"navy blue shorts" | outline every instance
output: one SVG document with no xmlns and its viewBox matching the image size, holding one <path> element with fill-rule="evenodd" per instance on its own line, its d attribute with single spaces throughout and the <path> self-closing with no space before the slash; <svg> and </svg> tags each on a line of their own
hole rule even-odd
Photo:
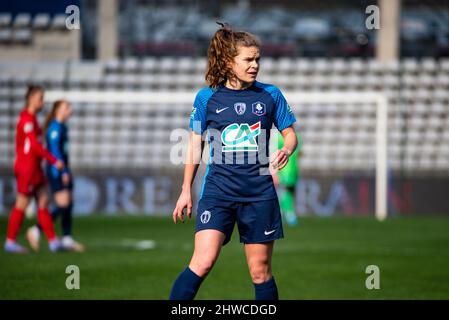
<svg viewBox="0 0 449 320">
<path fill-rule="evenodd" d="M 53 193 L 64 190 L 72 190 L 73 188 L 72 179 L 70 179 L 70 183 L 68 185 L 64 185 L 62 181 L 62 175 L 60 175 L 56 177 L 51 174 L 47 174 L 47 176 L 51 192 Z"/>
<path fill-rule="evenodd" d="M 254 202 L 240 202 L 229 200 L 210 198 L 203 198 L 199 200 L 197 212 L 195 232 L 207 229 L 213 229 L 223 232 L 226 236 L 223 246 L 229 242 L 236 222 L 237 224 L 240 236 L 240 242 L 247 244 L 269 242 L 278 239 L 283 238 L 283 231 L 282 222 L 278 199 Z"/>
</svg>

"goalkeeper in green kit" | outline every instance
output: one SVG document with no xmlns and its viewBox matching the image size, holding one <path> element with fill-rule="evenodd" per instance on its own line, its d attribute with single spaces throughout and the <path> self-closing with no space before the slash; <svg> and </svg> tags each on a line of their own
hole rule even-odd
<svg viewBox="0 0 449 320">
<path fill-rule="evenodd" d="M 295 199 L 296 185 L 300 177 L 300 171 L 298 161 L 301 154 L 302 144 L 302 140 L 299 134 L 297 134 L 298 145 L 295 151 L 292 153 L 286 166 L 280 170 L 273 171 L 272 175 L 275 186 L 278 187 L 281 212 L 288 225 L 293 226 L 297 225 L 297 218 L 295 208 Z M 282 149 L 284 141 L 282 135 L 278 134 L 278 149 Z"/>
</svg>

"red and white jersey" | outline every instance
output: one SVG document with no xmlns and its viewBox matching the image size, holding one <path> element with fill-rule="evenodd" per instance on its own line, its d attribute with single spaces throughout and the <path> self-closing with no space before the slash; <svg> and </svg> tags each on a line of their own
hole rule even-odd
<svg viewBox="0 0 449 320">
<path fill-rule="evenodd" d="M 30 113 L 25 108 L 20 114 L 16 127 L 16 158 L 14 167 L 15 171 L 33 171 L 36 169 L 41 169 L 41 161 L 43 157 L 53 165 L 57 160 L 48 150 L 43 147 L 39 139 L 41 135 L 42 131 L 38 123 L 36 116 Z"/>
</svg>

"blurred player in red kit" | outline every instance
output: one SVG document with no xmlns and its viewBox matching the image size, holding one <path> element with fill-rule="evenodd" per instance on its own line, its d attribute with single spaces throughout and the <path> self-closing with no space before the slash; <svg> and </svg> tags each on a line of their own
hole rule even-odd
<svg viewBox="0 0 449 320">
<path fill-rule="evenodd" d="M 48 206 L 49 200 L 46 186 L 47 182 L 41 166 L 41 162 L 43 158 L 53 164 L 61 171 L 64 167 L 64 163 L 51 154 L 48 150 L 43 147 L 39 139 L 41 134 L 41 129 L 39 126 L 36 115 L 43 107 L 44 88 L 32 85 L 28 87 L 26 95 L 26 106 L 20 114 L 16 127 L 16 157 L 14 167 L 14 172 L 17 184 L 17 193 L 15 205 L 10 215 L 7 232 L 7 237 L 4 248 L 6 252 L 17 253 L 25 253 L 29 250 L 15 242 L 24 218 L 24 210 L 26 209 L 33 197 L 35 197 L 38 207 L 38 212 L 37 217 L 49 242 L 49 249 L 53 252 L 60 250 L 62 247 L 55 233 L 51 216 L 48 210 Z"/>
</svg>

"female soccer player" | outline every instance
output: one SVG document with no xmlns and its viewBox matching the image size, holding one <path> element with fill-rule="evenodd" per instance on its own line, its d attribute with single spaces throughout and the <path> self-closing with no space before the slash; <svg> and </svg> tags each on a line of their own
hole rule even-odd
<svg viewBox="0 0 449 320">
<path fill-rule="evenodd" d="M 242 243 L 243 243 L 250 274 L 255 288 L 255 299 L 278 299 L 277 287 L 271 269 L 271 259 L 275 240 L 284 237 L 278 200 L 269 170 L 268 151 L 270 130 L 274 124 L 284 137 L 284 147 L 273 154 L 271 164 L 274 169 L 282 169 L 297 146 L 296 134 L 292 125 L 296 120 L 280 90 L 273 85 L 265 84 L 255 81 L 259 70 L 260 44 L 257 38 L 250 33 L 234 31 L 223 24 L 212 38 L 208 51 L 208 67 L 206 73 L 206 80 L 209 86 L 200 90 L 195 99 L 190 121 L 191 134 L 188 146 L 182 191 L 173 213 L 174 224 L 178 219 L 184 222 L 184 208 L 190 219 L 192 210 L 192 200 L 191 187 L 201 159 L 202 143 L 202 135 L 207 129 L 211 150 L 210 159 L 207 168 L 197 212 L 194 252 L 188 267 L 180 274 L 174 283 L 170 295 L 171 300 L 188 300 L 194 298 L 203 280 L 210 271 L 217 259 L 221 249 L 230 239 L 236 221 Z"/>
<path fill-rule="evenodd" d="M 17 253 L 25 253 L 29 250 L 15 242 L 23 220 L 24 215 L 24 211 L 29 204 L 32 197 L 36 198 L 38 206 L 38 220 L 49 242 L 49 247 L 52 252 L 62 249 L 60 243 L 56 236 L 50 214 L 48 210 L 48 198 L 46 186 L 46 180 L 41 165 L 42 157 L 51 163 L 59 170 L 64 169 L 64 163 L 58 159 L 42 146 L 39 140 L 41 132 L 36 115 L 44 106 L 43 100 L 44 92 L 43 88 L 39 86 L 29 86 L 26 96 L 26 106 L 20 114 L 16 129 L 16 156 L 14 168 L 17 184 L 17 195 L 15 205 L 10 215 L 7 232 L 7 237 L 4 248 L 6 252 Z"/>
<path fill-rule="evenodd" d="M 59 216 L 61 216 L 62 232 L 63 230 L 62 244 L 65 250 L 84 252 L 84 246 L 76 241 L 72 238 L 72 193 L 73 185 L 71 172 L 69 168 L 69 144 L 68 130 L 66 124 L 72 112 L 72 108 L 66 100 L 59 100 L 55 102 L 51 111 L 46 118 L 44 126 L 44 132 L 48 149 L 57 158 L 65 163 L 65 167 L 62 172 L 49 163 L 46 167 L 46 174 L 50 184 L 50 188 L 55 200 L 56 207 L 52 213 L 53 221 Z M 32 226 L 27 233 L 27 237 L 31 245 L 34 250 L 39 250 L 39 245 L 40 231 L 38 226 Z"/>
</svg>

